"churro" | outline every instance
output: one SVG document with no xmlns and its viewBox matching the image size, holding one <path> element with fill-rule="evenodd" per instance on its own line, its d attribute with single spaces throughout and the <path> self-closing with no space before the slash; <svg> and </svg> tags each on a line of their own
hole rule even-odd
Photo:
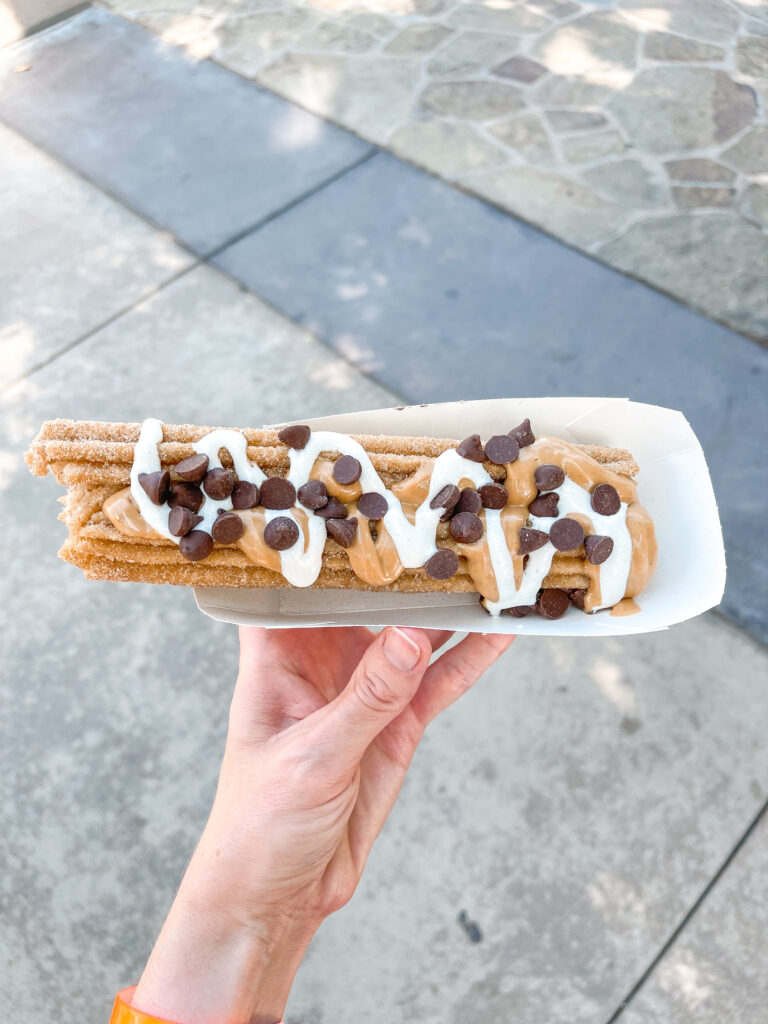
<svg viewBox="0 0 768 1024">
<path fill-rule="evenodd" d="M 534 436 L 529 420 L 487 440 L 340 434 L 296 424 L 282 429 L 226 429 L 164 424 L 152 419 L 136 424 L 55 420 L 46 422 L 26 455 L 32 473 L 43 476 L 49 471 L 68 489 L 60 517 L 69 529 L 60 557 L 80 567 L 89 578 L 221 587 L 306 587 L 404 592 L 478 592 L 487 611 L 558 618 L 572 605 L 590 613 L 608 607 L 622 612 L 643 589 L 657 564 L 653 521 L 637 499 L 637 465 L 628 451 Z"/>
</svg>

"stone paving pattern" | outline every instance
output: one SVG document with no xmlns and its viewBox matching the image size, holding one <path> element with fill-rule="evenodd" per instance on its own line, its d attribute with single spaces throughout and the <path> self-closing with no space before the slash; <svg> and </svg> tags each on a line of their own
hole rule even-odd
<svg viewBox="0 0 768 1024">
<path fill-rule="evenodd" d="M 108 0 L 108 6 L 200 56 L 207 56 L 442 177 L 458 184 L 605 262 L 646 281 L 749 336 L 768 340 L 768 77 L 768 9 L 758 0 L 594 0 L 229 0 Z"/>
<path fill-rule="evenodd" d="M 194 203 L 211 241 L 228 233 L 239 276 L 256 276 L 258 260 L 245 255 L 260 236 L 269 242 L 263 288 L 279 294 L 283 274 L 306 306 L 292 320 L 156 225 L 157 199 L 140 191 L 111 198 L 145 175 L 153 153 L 135 129 L 185 148 L 192 165 L 219 139 L 213 102 L 206 109 L 208 140 L 193 115 L 211 73 L 159 46 L 140 46 L 117 18 L 91 15 L 13 51 L 0 95 L 26 135 L 42 131 L 12 74 L 36 89 L 36 68 L 50 76 L 45 152 L 7 127 L 0 129 L 0 191 L 20 207 L 0 228 L 7 259 L 2 269 L 4 353 L 22 353 L 13 373 L 0 383 L 0 585 L 8 637 L 0 679 L 4 829 L 0 830 L 0 1012 L 15 1024 L 106 1020 L 114 991 L 137 977 L 210 808 L 236 663 L 235 630 L 200 616 L 189 593 L 170 588 L 90 583 L 53 554 L 64 528 L 55 521 L 59 486 L 30 477 L 22 453 L 46 416 L 140 419 L 150 410 L 171 421 L 262 422 L 398 403 L 404 392 L 399 380 L 378 382 L 361 371 L 387 351 L 384 318 L 410 305 L 403 275 L 414 275 L 417 292 L 461 313 L 452 329 L 467 353 L 485 306 L 494 313 L 483 342 L 497 359 L 472 359 L 472 387 L 492 389 L 530 336 L 565 333 L 547 356 L 566 369 L 581 357 L 565 326 L 580 308 L 566 286 L 595 291 L 604 317 L 590 319 L 589 345 L 617 336 L 617 354 L 632 343 L 620 324 L 634 317 L 683 357 L 701 330 L 702 351 L 720 367 L 706 393 L 681 370 L 680 397 L 728 431 L 741 431 L 765 350 L 383 154 L 371 158 L 284 103 L 246 97 L 231 74 L 217 76 L 222 110 L 233 111 L 234 96 L 261 120 L 252 126 L 265 154 L 243 142 L 239 196 L 271 196 L 261 227 L 238 243 L 230 196 L 213 180 L 174 207 L 179 234 L 194 229 Z M 478 687 L 431 728 L 354 901 L 322 927 L 299 973 L 286 1019 L 321 1024 L 407 1019 L 422 1023 L 607 1024 L 750 826 L 765 816 L 768 787 L 766 651 L 718 614 L 710 613 L 667 632 L 611 640 L 521 639 Z M 752 834 L 626 1011 L 630 1024 L 751 1021 L 768 999 L 768 980 L 753 958 L 768 925 L 763 823 Z M 66 98 L 87 50 L 72 51 L 69 70 L 48 44 L 96 25 L 118 36 L 121 67 L 109 80 L 110 102 Z M 512 334 L 504 305 L 476 284 L 478 270 L 507 252 L 521 317 Z M 159 76 L 161 62 L 175 104 L 158 119 L 147 95 L 132 109 L 117 80 Z M 305 164 L 324 170 L 276 192 L 289 124 L 298 123 Z M 761 511 L 751 448 L 732 478 L 747 535 Z M 120 178 L 121 157 L 99 125 L 111 114 L 131 134 L 137 157 Z M 370 350 L 361 354 L 339 328 L 342 299 L 369 332 Z M 372 179 L 393 215 L 385 232 L 359 194 Z M 328 304 L 319 303 L 301 263 L 326 257 Z M 427 370 L 449 327 L 443 311 L 434 338 L 422 346 Z M 406 319 L 397 333 L 423 343 L 425 322 Z M 451 366 L 430 380 L 443 394 L 457 382 Z M 462 911 L 479 927 L 481 941 L 473 943 L 458 921 Z M 558 300 L 519 302 L 535 285 Z M 459 223 L 471 244 L 458 273 Z M 313 331 L 319 318 L 328 326 L 322 342 Z M 176 165 L 177 186 L 183 193 L 185 168 Z M 340 201 L 347 219 L 331 216 Z"/>
</svg>

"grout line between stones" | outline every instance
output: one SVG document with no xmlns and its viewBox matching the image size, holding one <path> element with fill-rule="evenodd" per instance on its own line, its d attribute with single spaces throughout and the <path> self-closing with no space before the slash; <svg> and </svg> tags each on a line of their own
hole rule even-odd
<svg viewBox="0 0 768 1024">
<path fill-rule="evenodd" d="M 728 869 L 768 811 L 768 799 L 766 799 L 730 852 L 654 957 L 605 1024 L 615 1024 L 635 998 L 674 945 Z"/>
</svg>

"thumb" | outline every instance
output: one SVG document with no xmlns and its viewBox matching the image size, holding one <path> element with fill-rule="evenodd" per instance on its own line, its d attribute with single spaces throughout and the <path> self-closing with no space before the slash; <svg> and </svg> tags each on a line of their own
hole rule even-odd
<svg viewBox="0 0 768 1024">
<path fill-rule="evenodd" d="M 429 639 L 422 630 L 389 626 L 370 644 L 343 691 L 321 711 L 312 716 L 316 737 L 347 765 L 356 764 L 379 733 L 404 710 L 415 694 L 429 663 L 432 649 Z"/>
</svg>

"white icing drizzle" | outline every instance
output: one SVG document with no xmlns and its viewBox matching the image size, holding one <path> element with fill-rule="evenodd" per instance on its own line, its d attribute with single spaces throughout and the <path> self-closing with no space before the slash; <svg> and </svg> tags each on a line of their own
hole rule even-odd
<svg viewBox="0 0 768 1024">
<path fill-rule="evenodd" d="M 416 511 L 413 524 L 408 520 L 397 497 L 384 485 L 363 446 L 347 435 L 329 431 L 313 431 L 304 450 L 290 449 L 290 467 L 287 477 L 297 490 L 308 478 L 316 460 L 324 450 L 354 456 L 361 464 L 360 482 L 363 493 L 376 492 L 386 499 L 389 509 L 382 520 L 405 568 L 419 568 L 438 550 L 434 539 L 443 508 L 430 509 L 430 502 L 442 488 L 467 477 L 476 488 L 493 481 L 481 464 L 461 457 L 455 449 L 448 449 L 434 460 L 428 495 Z M 601 608 L 612 606 L 623 598 L 631 565 L 632 541 L 626 523 L 627 505 L 623 502 L 617 515 L 603 516 L 592 510 L 590 493 L 567 478 L 555 492 L 559 495 L 558 518 L 574 512 L 589 516 L 597 534 L 612 537 L 614 544 L 612 555 L 600 567 Z M 489 554 L 497 584 L 499 598 L 494 602 L 486 599 L 485 606 L 491 615 L 499 615 L 504 608 L 535 603 L 536 595 L 550 569 L 556 548 L 549 542 L 529 555 L 519 589 L 515 586 L 514 562 L 505 539 L 500 510 L 484 509 Z M 299 525 L 299 539 L 292 547 L 280 553 L 281 574 L 294 586 L 305 587 L 315 582 L 322 567 L 322 556 L 327 534 L 325 518 L 307 512 L 307 542 L 293 509 L 265 511 L 266 521 L 286 515 Z M 154 505 L 138 482 L 139 473 L 152 473 L 161 469 L 157 445 L 163 440 L 162 424 L 156 419 L 144 420 L 131 468 L 131 493 L 145 522 L 163 536 L 177 543 L 179 539 L 168 532 L 168 507 Z M 214 430 L 195 445 L 195 452 L 208 455 L 210 468 L 221 468 L 219 449 L 229 450 L 238 478 L 260 485 L 267 478 L 261 469 L 247 458 L 247 440 L 238 430 Z M 210 531 L 219 509 L 232 510 L 231 498 L 217 501 L 204 495 L 197 530 Z M 531 517 L 530 527 L 548 532 L 555 519 Z"/>
<path fill-rule="evenodd" d="M 552 492 L 558 494 L 558 518 L 576 513 L 589 517 L 597 535 L 611 537 L 614 543 L 612 554 L 600 567 L 601 604 L 594 610 L 612 606 L 623 598 L 631 565 L 632 541 L 626 523 L 627 504 L 622 502 L 618 512 L 611 516 L 603 516 L 592 509 L 590 493 L 566 477 L 564 483 Z M 489 550 L 500 596 L 496 602 L 485 600 L 485 608 L 493 615 L 498 615 L 504 608 L 535 603 L 537 593 L 550 569 L 556 550 L 550 541 L 529 555 L 519 590 L 516 589 L 512 564 L 500 520 L 500 512 L 486 509 L 485 513 Z M 555 518 L 530 516 L 530 527 L 548 533 Z"/>
</svg>

